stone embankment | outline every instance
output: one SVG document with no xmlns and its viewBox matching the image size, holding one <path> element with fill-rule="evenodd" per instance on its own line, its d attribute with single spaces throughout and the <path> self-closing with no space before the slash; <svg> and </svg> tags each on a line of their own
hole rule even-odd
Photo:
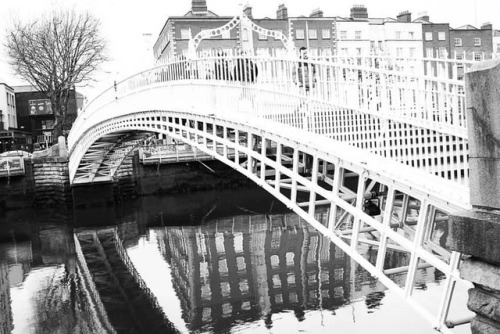
<svg viewBox="0 0 500 334">
<path fill-rule="evenodd" d="M 62 205 L 65 207 L 71 207 L 72 203 L 72 196 L 69 179 L 68 160 L 64 157 L 43 157 L 32 159 L 34 186 L 35 190 L 34 197 L 34 206 L 51 206 Z"/>
</svg>

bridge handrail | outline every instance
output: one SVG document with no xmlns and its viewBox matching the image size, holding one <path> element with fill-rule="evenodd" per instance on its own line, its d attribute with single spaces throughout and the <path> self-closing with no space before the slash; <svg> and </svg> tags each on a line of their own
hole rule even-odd
<svg viewBox="0 0 500 334">
<path fill-rule="evenodd" d="M 229 71 L 228 75 L 232 75 L 234 65 L 247 59 L 257 64 L 259 89 L 270 91 L 291 92 L 297 96 L 307 96 L 334 105 L 345 103 L 353 109 L 368 113 L 370 108 L 376 108 L 374 104 L 368 106 L 368 100 L 379 94 L 379 103 L 387 106 L 381 116 L 385 113 L 406 114 L 417 113 L 419 118 L 450 125 L 464 129 L 465 121 L 463 84 L 458 75 L 459 65 L 464 70 L 473 63 L 469 61 L 441 59 L 417 58 L 408 59 L 375 55 L 367 57 L 351 57 L 335 56 L 312 58 L 307 61 L 316 67 L 317 82 L 310 83 L 317 86 L 309 92 L 298 88 L 293 81 L 299 59 L 283 56 L 268 57 L 262 56 L 201 57 L 193 59 L 174 60 L 140 72 L 121 81 L 106 90 L 90 102 L 75 122 L 68 140 L 71 149 L 78 134 L 85 129 L 89 119 L 104 106 L 109 104 L 135 92 L 162 84 L 187 83 L 195 81 L 209 82 L 214 87 L 222 83 L 221 78 L 225 73 L 217 72 L 217 66 L 227 64 Z M 416 99 L 426 103 L 426 108 L 421 111 L 410 109 L 391 110 L 391 106 L 403 101 L 391 101 L 391 99 Z M 366 101 L 357 101 L 344 96 L 345 102 L 340 101 L 339 89 L 362 90 Z M 231 80 L 223 83 L 234 87 L 247 88 L 247 84 Z M 433 108 L 437 108 L 437 104 L 449 111 L 439 110 L 440 114 L 434 114 Z M 396 96 L 397 91 L 405 96 Z M 445 117 L 449 112 L 451 117 Z"/>
</svg>

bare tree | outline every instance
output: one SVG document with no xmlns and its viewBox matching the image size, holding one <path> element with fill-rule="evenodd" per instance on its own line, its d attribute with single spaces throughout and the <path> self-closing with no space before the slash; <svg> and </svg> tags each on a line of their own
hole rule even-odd
<svg viewBox="0 0 500 334">
<path fill-rule="evenodd" d="M 106 43 L 100 33 L 100 21 L 88 12 L 78 13 L 73 10 L 55 11 L 38 19 L 27 22 L 16 21 L 8 30 L 5 44 L 10 64 L 16 73 L 45 94 L 50 101 L 55 118 L 53 138 L 57 140 L 60 135 L 71 126 L 68 116 L 68 106 L 70 91 L 78 84 L 91 80 L 93 75 L 102 63 L 108 60 L 106 53 Z"/>
</svg>

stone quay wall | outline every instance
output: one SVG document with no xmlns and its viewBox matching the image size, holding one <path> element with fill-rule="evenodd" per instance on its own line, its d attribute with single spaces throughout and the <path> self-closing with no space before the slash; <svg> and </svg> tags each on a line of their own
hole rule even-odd
<svg viewBox="0 0 500 334">
<path fill-rule="evenodd" d="M 62 205 L 65 207 L 72 207 L 72 197 L 69 179 L 68 159 L 63 157 L 41 157 L 32 159 L 32 167 L 35 191 L 34 194 L 34 205 L 37 206 L 49 207 Z"/>
<path fill-rule="evenodd" d="M 94 206 L 115 204 L 141 196 L 182 193 L 207 190 L 236 188 L 253 184 L 251 181 L 230 167 L 216 160 L 200 162 L 196 161 L 162 164 L 143 165 L 139 158 L 138 151 L 125 159 L 117 171 L 113 181 L 106 185 L 81 185 L 71 188 L 69 180 L 68 158 L 64 156 L 52 155 L 37 156 L 25 160 L 25 175 L 14 176 L 0 179 L 0 208 L 13 209 L 32 206 L 41 207 L 55 207 L 61 205 L 65 208 Z"/>
<path fill-rule="evenodd" d="M 466 76 L 467 120 L 468 121 L 470 180 L 470 194 L 472 209 L 454 213 L 450 216 L 448 245 L 450 249 L 465 254 L 466 258 L 462 263 L 460 269 L 461 277 L 473 283 L 474 287 L 469 292 L 468 308 L 477 314 L 471 322 L 471 329 L 473 334 L 500 334 L 500 58 L 491 60 L 482 62 L 474 65 Z"/>
</svg>

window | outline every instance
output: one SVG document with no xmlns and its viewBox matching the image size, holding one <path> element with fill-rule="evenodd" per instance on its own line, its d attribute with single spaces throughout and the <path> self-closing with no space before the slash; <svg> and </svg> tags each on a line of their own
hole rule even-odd
<svg viewBox="0 0 500 334">
<path fill-rule="evenodd" d="M 383 50 L 383 41 L 378 41 L 378 46 L 379 50 Z"/>
<path fill-rule="evenodd" d="M 439 58 L 447 58 L 448 51 L 447 53 L 446 47 L 439 47 L 438 54 L 439 52 Z"/>
<path fill-rule="evenodd" d="M 357 40 L 361 40 L 362 34 L 362 32 L 360 31 L 355 31 L 355 39 Z"/>
<path fill-rule="evenodd" d="M 181 39 L 191 39 L 191 36 L 190 29 L 181 29 Z"/>
<path fill-rule="evenodd" d="M 246 42 L 247 40 L 248 42 L 248 31 L 245 27 L 242 32 L 242 41 Z"/>
<path fill-rule="evenodd" d="M 455 56 L 456 60 L 462 60 L 464 59 L 464 55 L 462 54 L 456 54 Z M 462 62 L 458 62 L 457 65 L 458 68 L 462 68 L 464 64 Z"/>
<path fill-rule="evenodd" d="M 410 48 L 409 51 L 409 56 L 412 58 L 416 57 L 416 48 Z"/>
<path fill-rule="evenodd" d="M 425 40 L 427 41 L 431 41 L 433 40 L 432 33 L 433 32 L 426 32 L 425 35 Z"/>
<path fill-rule="evenodd" d="M 446 38 L 445 32 L 438 32 L 438 39 L 439 41 L 443 41 L 447 39 Z"/>
<path fill-rule="evenodd" d="M 346 40 L 347 38 L 347 31 L 340 31 L 340 40 Z"/>
<path fill-rule="evenodd" d="M 409 39 L 414 39 L 414 32 L 410 31 L 409 33 L 408 31 L 409 37 Z"/>
<path fill-rule="evenodd" d="M 54 120 L 42 120 L 41 123 L 42 129 L 44 130 L 48 129 L 52 129 L 54 124 Z"/>
<path fill-rule="evenodd" d="M 455 38 L 454 41 L 454 45 L 457 46 L 462 46 L 462 38 Z"/>
<path fill-rule="evenodd" d="M 475 53 L 474 54 L 474 60 L 477 61 L 482 61 L 482 53 L 477 52 Z"/>
<path fill-rule="evenodd" d="M 304 39 L 304 30 L 302 29 L 297 29 L 296 32 L 296 39 Z"/>
<path fill-rule="evenodd" d="M 399 40 L 400 38 L 401 40 L 401 31 L 396 31 L 395 34 L 395 38 Z"/>
<path fill-rule="evenodd" d="M 396 47 L 396 57 L 400 58 L 401 57 L 403 56 L 403 48 L 398 47 L 397 49 Z"/>
<path fill-rule="evenodd" d="M 330 39 L 330 29 L 322 29 L 322 38 L 325 39 Z"/>
<path fill-rule="evenodd" d="M 222 39 L 229 39 L 231 38 L 230 34 L 230 30 L 223 30 L 221 35 Z"/>
<path fill-rule="evenodd" d="M 309 39 L 317 39 L 317 30 L 315 29 L 309 29 L 308 34 Z"/>
<path fill-rule="evenodd" d="M 474 38 L 474 46 L 481 46 L 481 38 Z"/>
<path fill-rule="evenodd" d="M 361 56 L 362 52 L 362 48 L 356 48 L 356 52 L 357 56 Z"/>
<path fill-rule="evenodd" d="M 343 56 L 347 56 L 348 54 L 348 49 L 347 48 L 343 48 L 341 49 L 341 53 Z"/>
<path fill-rule="evenodd" d="M 264 33 L 259 33 L 258 35 L 258 39 L 261 40 L 266 40 L 268 39 L 266 34 Z"/>
<path fill-rule="evenodd" d="M 426 57 L 429 58 L 433 58 L 434 56 L 433 48 L 426 48 Z"/>
</svg>

